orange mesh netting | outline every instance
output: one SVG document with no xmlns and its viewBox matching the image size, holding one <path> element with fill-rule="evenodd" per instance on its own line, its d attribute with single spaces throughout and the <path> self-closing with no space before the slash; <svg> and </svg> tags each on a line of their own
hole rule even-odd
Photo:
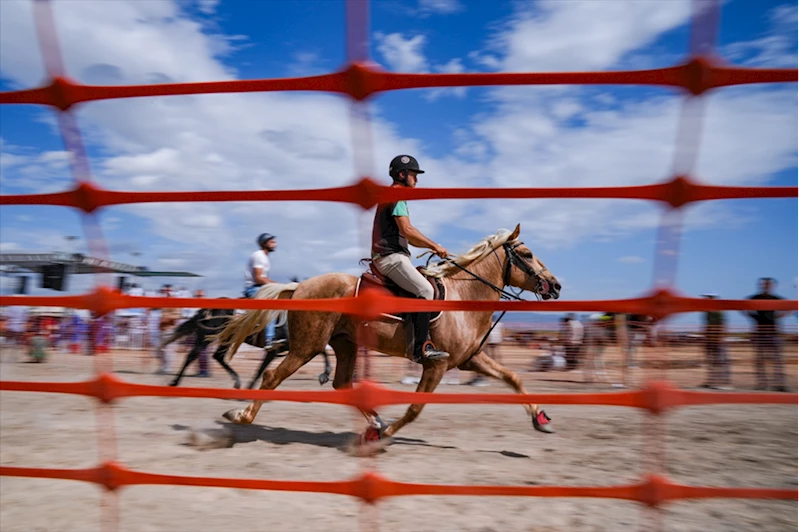
<svg viewBox="0 0 799 532">
<path fill-rule="evenodd" d="M 1 205 L 56 205 L 81 209 L 91 253 L 109 258 L 94 212 L 99 208 L 121 204 L 155 202 L 290 201 L 348 202 L 367 209 L 381 202 L 403 199 L 491 198 L 616 198 L 658 201 L 670 206 L 661 228 L 660 249 L 678 250 L 682 207 L 692 202 L 736 198 L 777 198 L 797 196 L 797 187 L 730 187 L 699 184 L 691 176 L 701 129 L 692 121 L 701 119 L 702 94 L 708 90 L 742 84 L 797 81 L 797 70 L 744 68 L 722 65 L 712 55 L 720 8 L 717 2 L 704 2 L 693 19 L 689 61 L 669 68 L 622 72 L 542 73 L 395 74 L 378 70 L 368 60 L 368 2 L 347 1 L 348 67 L 336 73 L 302 78 L 125 86 L 86 86 L 69 79 L 64 70 L 49 1 L 34 1 L 36 26 L 50 83 L 39 88 L 0 93 L 0 104 L 31 104 L 55 106 L 64 143 L 72 153 L 75 188 L 60 193 L 0 196 Z M 686 91 L 672 181 L 644 186 L 577 188 L 523 188 L 399 189 L 382 186 L 368 178 L 365 168 L 352 186 L 316 190 L 183 192 L 130 192 L 105 190 L 92 183 L 88 161 L 71 108 L 78 103 L 117 98 L 218 93 L 274 91 L 323 91 L 344 94 L 353 100 L 353 113 L 365 113 L 360 102 L 379 92 L 412 88 L 493 85 L 554 85 L 559 84 L 660 85 Z M 103 528 L 113 531 L 118 524 L 115 490 L 121 486 L 163 484 L 329 493 L 353 496 L 371 503 L 387 497 L 416 495 L 524 496 L 545 497 L 598 497 L 637 501 L 655 509 L 672 500 L 706 498 L 768 498 L 797 500 L 797 490 L 779 489 L 687 486 L 672 482 L 663 475 L 663 456 L 660 452 L 657 468 L 636 484 L 603 487 L 434 485 L 395 482 L 369 470 L 350 480 L 319 482 L 239 479 L 165 475 L 132 470 L 115 462 L 116 448 L 110 402 L 134 396 L 168 396 L 332 403 L 367 409 L 393 404 L 424 403 L 457 403 L 607 405 L 641 408 L 657 416 L 672 408 L 692 405 L 746 403 L 797 404 L 797 394 L 714 393 L 677 390 L 665 382 L 653 381 L 640 391 L 574 394 L 421 394 L 390 390 L 366 379 L 347 391 L 260 391 L 165 387 L 128 383 L 111 375 L 110 356 L 95 356 L 96 378 L 83 382 L 0 382 L 0 390 L 76 394 L 97 397 L 101 464 L 91 469 L 0 467 L 0 475 L 77 480 L 105 485 Z M 662 318 L 676 313 L 710 310 L 797 310 L 797 301 L 704 300 L 681 296 L 672 289 L 677 254 L 657 253 L 657 286 L 641 298 L 605 301 L 507 302 L 465 301 L 433 302 L 388 298 L 368 293 L 358 298 L 299 300 L 164 299 L 125 296 L 99 284 L 91 294 L 54 297 L 1 297 L 0 305 L 43 305 L 87 309 L 99 316 L 123 308 L 158 307 L 270 308 L 335 311 L 367 317 L 391 310 L 406 312 L 424 310 L 603 311 L 644 314 Z M 354 143 L 357 165 L 371 149 L 367 122 L 355 121 L 354 137 L 368 140 Z"/>
</svg>

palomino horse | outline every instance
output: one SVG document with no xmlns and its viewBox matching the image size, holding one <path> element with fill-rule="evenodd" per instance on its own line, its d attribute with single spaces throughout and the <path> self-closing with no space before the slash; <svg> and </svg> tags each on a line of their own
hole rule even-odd
<svg viewBox="0 0 799 532">
<path fill-rule="evenodd" d="M 463 255 L 422 270 L 427 276 L 441 279 L 447 300 L 499 300 L 508 285 L 530 291 L 544 299 L 558 298 L 561 286 L 556 278 L 519 239 L 520 228 L 518 224 L 513 232 L 501 231 L 484 239 Z M 357 352 L 356 327 L 364 327 L 371 332 L 362 336 L 369 342 L 365 347 L 393 356 L 406 357 L 406 336 L 402 321 L 387 317 L 358 323 L 352 316 L 336 312 L 292 311 L 288 313 L 290 335 L 292 340 L 291 351 L 276 368 L 266 371 L 260 389 L 273 390 L 329 344 L 334 350 L 337 361 L 333 385 L 336 390 L 351 387 Z M 431 326 L 431 338 L 437 347 L 449 353 L 449 358 L 425 362 L 417 392 L 433 392 L 447 370 L 456 367 L 502 380 L 519 393 L 526 393 L 518 375 L 490 358 L 482 350 L 483 340 L 491 326 L 492 312 L 449 311 L 440 313 Z M 353 297 L 360 284 L 359 278 L 341 273 L 331 273 L 310 278 L 302 282 L 283 285 L 266 284 L 256 295 L 256 299 L 312 299 Z M 250 334 L 263 328 L 278 310 L 250 310 L 233 318 L 219 335 L 221 343 L 232 343 L 233 353 Z M 420 414 L 424 404 L 412 404 L 402 417 L 387 426 L 375 412 L 363 412 L 370 426 L 361 437 L 361 442 L 391 437 Z M 252 423 L 263 402 L 254 400 L 245 410 L 230 410 L 224 416 L 235 423 L 246 424 Z M 548 416 L 536 404 L 523 405 L 531 417 L 535 428 L 543 432 L 554 432 Z"/>
</svg>

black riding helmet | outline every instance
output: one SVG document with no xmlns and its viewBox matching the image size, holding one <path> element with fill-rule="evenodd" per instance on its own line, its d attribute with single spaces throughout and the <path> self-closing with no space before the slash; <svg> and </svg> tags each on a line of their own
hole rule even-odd
<svg viewBox="0 0 799 532">
<path fill-rule="evenodd" d="M 262 233 L 257 239 L 257 243 L 259 247 L 263 247 L 268 241 L 277 238 L 273 235 L 268 233 Z"/>
<path fill-rule="evenodd" d="M 404 171 L 413 171 L 420 175 L 425 172 L 419 168 L 418 161 L 413 156 L 407 155 L 398 155 L 391 161 L 389 169 L 389 174 L 395 181 L 399 181 L 399 172 Z"/>
</svg>

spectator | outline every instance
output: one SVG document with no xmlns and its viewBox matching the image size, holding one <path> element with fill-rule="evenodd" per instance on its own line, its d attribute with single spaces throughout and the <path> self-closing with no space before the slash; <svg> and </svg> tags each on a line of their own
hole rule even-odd
<svg viewBox="0 0 799 532">
<path fill-rule="evenodd" d="M 562 325 L 561 336 L 566 362 L 566 372 L 577 368 L 580 362 L 582 346 L 584 338 L 584 327 L 576 318 L 574 314 L 570 313 L 561 320 Z"/>
<path fill-rule="evenodd" d="M 621 387 L 632 386 L 634 382 L 630 371 L 639 367 L 635 359 L 638 349 L 644 344 L 650 328 L 654 323 L 652 316 L 633 314 L 615 314 L 614 319 L 616 326 L 616 341 L 622 352 L 622 384 L 613 386 Z"/>
<path fill-rule="evenodd" d="M 28 318 L 28 308 L 23 306 L 10 306 L 7 311 L 7 324 L 6 326 L 11 346 L 20 347 L 26 345 L 26 338 Z"/>
<path fill-rule="evenodd" d="M 605 369 L 603 355 L 605 347 L 610 343 L 610 328 L 613 324 L 613 317 L 608 314 L 593 314 L 589 316 L 584 329 L 584 344 L 585 348 L 583 373 L 585 382 L 593 382 L 595 375 L 600 380 L 606 382 L 610 382 Z"/>
<path fill-rule="evenodd" d="M 772 391 L 789 392 L 785 379 L 784 367 L 781 350 L 781 344 L 777 320 L 791 312 L 779 312 L 772 310 L 744 312 L 755 322 L 755 328 L 753 339 L 756 352 L 755 360 L 756 380 L 756 390 L 769 390 L 769 381 L 765 367 L 768 361 L 772 365 L 774 373 Z M 782 300 L 783 298 L 772 293 L 773 286 L 777 283 L 773 278 L 764 277 L 759 280 L 760 292 L 749 297 L 752 300 Z"/>
<path fill-rule="evenodd" d="M 160 317 L 158 325 L 159 336 L 156 345 L 160 346 L 160 340 L 171 328 L 175 327 L 180 319 L 180 313 L 182 311 L 178 308 L 165 307 L 160 309 Z M 161 375 L 168 374 L 174 351 L 174 346 L 170 345 L 162 349 L 157 349 L 157 356 L 160 361 L 161 365 L 159 369 L 156 373 Z M 169 298 L 174 297 L 171 284 L 164 284 L 161 289 L 160 294 L 162 297 Z"/>
<path fill-rule="evenodd" d="M 726 320 L 724 313 L 720 311 L 705 311 L 705 319 L 704 344 L 708 371 L 706 381 L 699 387 L 710 389 L 730 389 L 731 381 L 730 366 L 725 344 L 724 344 Z M 717 294 L 707 293 L 701 296 L 708 299 L 718 298 Z"/>
</svg>

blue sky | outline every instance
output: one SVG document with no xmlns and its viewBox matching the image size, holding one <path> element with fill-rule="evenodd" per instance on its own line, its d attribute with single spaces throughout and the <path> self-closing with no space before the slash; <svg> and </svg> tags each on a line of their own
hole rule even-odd
<svg viewBox="0 0 799 532">
<path fill-rule="evenodd" d="M 589 186 L 642 184 L 671 179 L 681 94 L 662 88 L 595 86 L 427 89 L 381 94 L 369 103 L 374 141 L 370 167 L 375 178 L 385 180 L 388 161 L 398 153 L 413 153 L 427 171 L 420 186 Z M 78 108 L 77 117 L 89 151 L 94 178 L 104 187 L 121 190 L 152 190 L 312 188 L 349 184 L 356 175 L 348 100 L 337 95 L 294 93 L 181 97 L 92 103 Z M 341 68 L 346 62 L 343 1 L 242 2 L 238 1 L 55 1 L 56 24 L 69 75 L 88 84 L 123 84 L 296 76 L 323 73 Z M 387 70 L 405 72 L 618 70 L 668 66 L 683 60 L 688 49 L 690 1 L 468 2 L 457 0 L 372 1 L 370 12 L 371 59 Z M 271 273 L 280 281 L 333 271 L 360 272 L 372 216 L 347 205 L 304 203 L 162 204 L 104 209 L 99 218 L 114 260 L 143 263 L 153 269 L 187 269 L 205 276 L 188 284 L 216 296 L 236 297 L 241 289 L 244 262 L 258 233 L 269 230 L 280 238 Z M 412 222 L 453 252 L 462 252 L 487 234 L 522 223 L 522 238 L 564 282 L 563 299 L 611 299 L 641 295 L 653 282 L 655 243 L 662 206 L 634 201 L 547 200 L 435 201 L 412 203 Z M 757 277 L 776 277 L 780 296 L 797 298 L 797 199 L 716 201 L 687 207 L 676 280 L 677 289 L 692 296 L 710 290 L 732 299 L 753 294 Z M 797 184 L 797 103 L 795 83 L 722 89 L 707 96 L 695 176 L 719 184 L 764 186 Z M 50 108 L 0 106 L 0 194 L 57 191 L 72 185 L 68 160 Z M 728 62 L 753 66 L 797 67 L 797 12 L 795 3 L 735 0 L 724 2 L 716 53 Z M 84 236 L 79 214 L 66 208 L 6 206 L 0 212 L 0 251 L 47 251 L 67 249 L 66 235 Z M 46 78 L 33 31 L 30 0 L 0 1 L 0 91 L 39 85 Z M 87 290 L 89 279 L 72 279 L 71 292 Z M 83 237 L 75 249 L 88 251 Z"/>
</svg>

